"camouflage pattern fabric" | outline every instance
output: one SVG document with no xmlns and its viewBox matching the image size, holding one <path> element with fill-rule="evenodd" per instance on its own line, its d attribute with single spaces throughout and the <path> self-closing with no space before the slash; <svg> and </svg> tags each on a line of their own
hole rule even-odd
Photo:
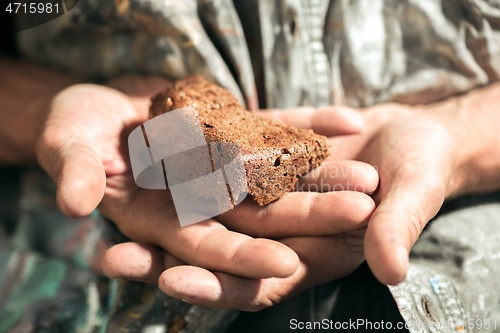
<svg viewBox="0 0 500 333">
<path fill-rule="evenodd" d="M 361 107 L 388 101 L 408 103 L 427 103 L 467 91 L 498 79 L 500 74 L 500 2 L 496 0 L 252 0 L 83 0 L 67 14 L 49 23 L 17 34 L 19 46 L 24 56 L 44 65 L 94 80 L 105 80 L 124 74 L 156 74 L 175 79 L 196 72 L 234 92 L 251 109 L 262 107 L 283 108 L 304 105 L 318 106 L 337 104 Z M 104 249 L 122 239 L 113 226 L 96 212 L 86 219 L 72 221 L 56 211 L 50 180 L 38 170 L 29 170 L 24 174 L 19 217 L 13 233 L 4 232 L 0 245 L 0 332 L 95 332 L 223 332 L 239 313 L 191 306 L 161 294 L 155 287 L 134 283 L 110 281 L 100 275 L 97 259 Z M 431 222 L 412 252 L 409 275 L 404 283 L 390 290 L 397 302 L 378 303 L 377 310 L 396 305 L 405 321 L 438 323 L 457 316 L 473 319 L 499 318 L 500 287 L 496 281 L 500 269 L 498 239 L 500 200 L 497 195 L 486 198 L 469 198 Z M 251 318 L 260 318 L 258 332 L 286 331 L 293 312 L 309 320 L 327 318 L 360 318 L 375 308 L 367 306 L 377 285 L 369 282 L 369 272 L 361 270 L 342 282 L 317 287 L 289 301 L 254 315 L 243 325 L 229 327 L 230 331 L 255 331 Z M 411 332 L 477 331 L 464 325 L 411 328 Z M 500 320 L 497 326 L 480 331 L 500 331 Z"/>
<path fill-rule="evenodd" d="M 232 2 L 228 0 L 181 0 L 171 1 L 135 0 L 83 0 L 67 14 L 47 24 L 18 34 L 19 48 L 24 55 L 44 64 L 88 77 L 105 79 L 126 73 L 161 74 L 175 79 L 196 72 L 244 97 L 252 107 L 255 97 L 254 75 L 260 95 L 261 107 L 280 108 L 308 105 L 340 104 L 361 107 L 387 101 L 410 103 L 426 103 L 463 92 L 498 79 L 500 74 L 500 2 L 496 0 L 354 0 L 306 0 L 241 0 Z"/>
<path fill-rule="evenodd" d="M 186 330 L 190 332 L 221 332 L 232 321 L 238 312 L 213 309 L 190 305 L 161 293 L 156 286 L 108 279 L 103 276 L 100 267 L 100 259 L 107 248 L 126 239 L 119 232 L 115 226 L 96 211 L 86 218 L 75 220 L 64 216 L 57 208 L 55 199 L 56 187 L 52 180 L 39 168 L 31 168 L 23 171 L 21 192 L 19 200 L 20 208 L 16 229 L 8 238 L 5 232 L 0 240 L 2 245 L 0 249 L 0 332 L 168 332 L 172 332 L 174 326 L 179 331 Z"/>
</svg>

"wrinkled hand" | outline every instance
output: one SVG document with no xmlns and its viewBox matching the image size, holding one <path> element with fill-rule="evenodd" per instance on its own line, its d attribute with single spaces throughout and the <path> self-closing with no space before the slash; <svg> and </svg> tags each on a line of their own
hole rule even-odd
<svg viewBox="0 0 500 333">
<path fill-rule="evenodd" d="M 368 109 L 364 111 L 366 126 L 363 134 L 346 138 L 334 138 L 330 140 L 332 147 L 332 157 L 339 159 L 353 159 L 363 161 L 378 168 L 380 180 L 379 187 L 373 196 L 377 207 L 368 224 L 364 246 L 367 263 L 376 277 L 384 284 L 396 284 L 404 280 L 408 268 L 409 252 L 427 223 L 439 210 L 447 196 L 454 193 L 456 189 L 457 149 L 457 139 L 442 118 L 435 116 L 430 108 L 413 107 L 396 104 L 385 104 Z"/>
<path fill-rule="evenodd" d="M 135 242 L 117 245 L 109 250 L 103 259 L 103 270 L 109 276 L 159 284 L 163 291 L 192 303 L 215 307 L 257 310 L 271 305 L 311 286 L 347 275 L 363 262 L 362 243 L 364 229 L 353 231 L 366 224 L 374 208 L 373 200 L 365 194 L 374 191 L 379 178 L 372 167 L 358 162 L 332 162 L 322 168 L 349 168 L 357 172 L 328 180 L 337 184 L 348 184 L 361 192 L 292 193 L 264 208 L 249 200 L 217 219 L 234 230 L 241 230 L 259 237 L 277 238 L 281 241 L 252 237 L 229 229 L 214 218 L 181 229 L 168 191 L 143 190 L 136 186 L 130 170 L 126 144 L 128 135 L 134 128 L 147 120 L 149 98 L 167 85 L 166 81 L 156 78 L 127 78 L 110 83 L 114 88 L 92 85 L 76 85 L 62 91 L 54 98 L 50 112 L 36 148 L 38 161 L 58 185 L 57 202 L 63 213 L 76 218 L 85 216 L 98 206 L 105 215 L 114 221 L 123 233 Z M 308 126 L 330 135 L 358 133 L 360 126 L 356 113 L 330 109 L 319 113 L 312 112 L 300 119 Z M 303 181 L 308 184 L 317 183 L 321 178 L 312 176 Z M 328 117 L 329 123 L 323 124 L 323 117 Z"/>
</svg>

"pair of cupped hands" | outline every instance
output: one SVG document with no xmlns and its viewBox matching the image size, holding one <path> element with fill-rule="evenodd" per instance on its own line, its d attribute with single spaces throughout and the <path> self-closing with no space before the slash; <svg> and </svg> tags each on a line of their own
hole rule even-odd
<svg viewBox="0 0 500 333">
<path fill-rule="evenodd" d="M 132 130 L 147 120 L 150 97 L 167 86 L 168 82 L 160 78 L 125 77 L 111 82 L 106 86 L 80 84 L 64 89 L 52 100 L 50 112 L 36 146 L 37 160 L 58 185 L 57 202 L 60 209 L 70 217 L 79 218 L 90 214 L 96 207 L 116 225 L 132 242 L 119 244 L 108 249 L 102 260 L 102 270 L 109 277 L 157 284 L 164 293 L 196 305 L 254 311 L 268 307 L 314 286 L 347 276 L 366 260 L 374 275 L 384 284 L 396 284 L 404 280 L 408 266 L 408 253 L 426 224 L 438 211 L 450 189 L 450 182 L 453 173 L 451 136 L 448 129 L 425 110 L 400 104 L 385 104 L 359 111 L 347 107 L 303 108 L 280 111 L 260 111 L 261 116 L 276 118 L 299 128 L 309 128 L 328 137 L 331 146 L 330 155 L 318 169 L 299 180 L 299 188 L 318 188 L 315 192 L 293 192 L 274 202 L 262 207 L 249 198 L 232 210 L 220 216 L 186 227 L 180 227 L 172 200 L 167 190 L 144 190 L 135 184 L 131 171 L 126 139 Z"/>
</svg>

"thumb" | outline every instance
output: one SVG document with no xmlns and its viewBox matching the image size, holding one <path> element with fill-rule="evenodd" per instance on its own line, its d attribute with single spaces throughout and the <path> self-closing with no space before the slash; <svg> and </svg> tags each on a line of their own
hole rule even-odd
<svg viewBox="0 0 500 333">
<path fill-rule="evenodd" d="M 69 217 L 80 218 L 87 216 L 95 209 L 102 199 L 106 186 L 106 176 L 101 157 L 92 146 L 92 140 L 79 128 L 70 124 L 53 123 L 47 126 L 37 141 L 36 152 L 38 161 L 42 167 L 52 178 L 58 186 L 57 193 L 57 203 L 60 210 Z"/>
<path fill-rule="evenodd" d="M 372 216 L 368 225 L 364 244 L 366 260 L 375 277 L 382 283 L 388 285 L 396 285 L 405 279 L 409 264 L 409 252 L 427 223 L 439 210 L 444 201 L 445 195 L 445 187 L 439 179 L 434 180 L 409 174 L 404 171 L 394 174 L 384 193 L 380 193 L 382 201 Z M 383 189 L 383 183 L 380 188 Z"/>
</svg>

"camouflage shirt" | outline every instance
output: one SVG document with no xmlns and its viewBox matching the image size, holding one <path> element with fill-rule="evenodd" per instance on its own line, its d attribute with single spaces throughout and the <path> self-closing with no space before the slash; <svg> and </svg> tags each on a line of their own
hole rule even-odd
<svg viewBox="0 0 500 333">
<path fill-rule="evenodd" d="M 161 0 L 65 0 L 68 13 L 48 23 L 17 34 L 18 44 L 22 55 L 48 67 L 101 81 L 125 74 L 154 74 L 176 79 L 191 73 L 198 73 L 230 90 L 250 108 L 285 108 L 303 105 L 320 106 L 338 104 L 359 107 L 390 101 L 414 104 L 427 103 L 465 92 L 498 79 L 500 75 L 500 0 Z M 0 233 L 0 332 L 224 332 L 239 312 L 191 306 L 164 295 L 153 286 L 110 280 L 96 274 L 99 263 L 97 259 L 108 246 L 123 239 L 114 227 L 97 212 L 82 220 L 71 221 L 56 210 L 53 184 L 39 169 L 29 169 L 23 173 L 19 215 L 13 232 Z M 440 324 L 450 318 L 477 319 L 493 318 L 499 313 L 500 287 L 494 277 L 500 274 L 499 220 L 499 201 L 497 195 L 487 204 L 478 199 L 472 199 L 478 206 L 449 214 L 435 220 L 414 248 L 407 281 L 391 290 L 403 320 L 438 324 L 409 329 L 413 332 L 477 331 L 459 323 L 451 327 Z M 339 284 L 317 287 L 306 293 L 307 305 L 283 305 L 282 309 L 304 313 L 309 320 L 329 318 L 342 311 L 342 295 L 356 295 L 359 303 L 348 308 L 355 309 L 376 285 L 361 281 L 357 283 L 343 282 L 346 292 L 338 291 Z M 268 331 L 288 331 L 288 319 L 272 326 Z M 463 239 L 464 229 L 476 238 Z M 500 330 L 500 320 L 497 328 L 488 324 L 488 331 Z"/>
</svg>

